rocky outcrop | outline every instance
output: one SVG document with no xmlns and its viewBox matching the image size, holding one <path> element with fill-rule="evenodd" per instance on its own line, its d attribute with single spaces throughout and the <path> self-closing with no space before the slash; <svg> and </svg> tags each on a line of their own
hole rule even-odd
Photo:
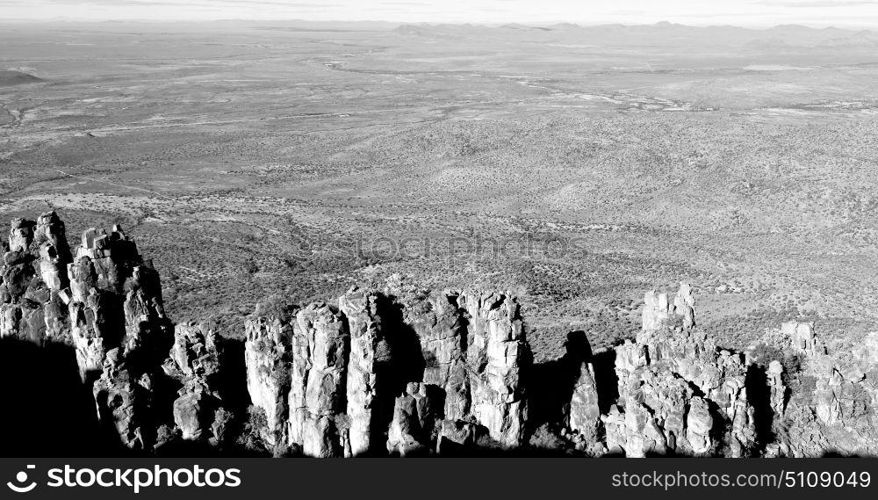
<svg viewBox="0 0 878 500">
<path fill-rule="evenodd" d="M 664 327 L 671 319 L 678 318 L 683 328 L 688 330 L 695 326 L 695 300 L 692 295 L 690 285 L 686 283 L 681 283 L 680 287 L 673 300 L 669 300 L 667 293 L 660 293 L 654 290 L 645 294 L 642 315 L 642 327 L 644 331 L 653 331 Z"/>
<path fill-rule="evenodd" d="M 790 321 L 784 323 L 781 328 L 781 333 L 788 338 L 790 347 L 796 352 L 809 356 L 815 356 L 826 353 L 826 349 L 823 345 L 816 337 L 813 330 L 813 323 L 809 322 L 804 322 Z"/>
<path fill-rule="evenodd" d="M 628 341 L 616 348 L 615 370 L 618 380 L 619 405 L 603 419 L 607 432 L 607 444 L 610 450 L 622 451 L 628 456 L 644 456 L 648 454 L 685 454 L 702 455 L 720 452 L 730 456 L 744 456 L 754 453 L 756 434 L 753 409 L 748 400 L 746 388 L 746 367 L 742 355 L 719 349 L 709 336 L 694 329 L 694 301 L 689 287 L 684 283 L 670 306 L 666 294 L 646 293 L 642 329 L 635 342 Z M 712 436 L 724 432 L 722 443 L 713 443 Z M 716 450 L 721 444 L 727 446 L 728 450 Z"/>
<path fill-rule="evenodd" d="M 696 396 L 691 398 L 685 422 L 687 440 L 692 453 L 696 455 L 703 455 L 709 453 L 713 446 L 711 435 L 714 423 L 713 418 L 711 414 L 709 405 L 705 399 Z"/>
<path fill-rule="evenodd" d="M 287 414 L 284 430 L 288 443 L 309 456 L 354 456 L 390 453 L 403 455 L 437 449 L 443 431 L 452 432 L 444 441 L 471 445 L 470 437 L 485 434 L 504 447 L 520 446 L 525 438 L 526 406 L 521 370 L 528 357 L 518 305 L 513 298 L 503 295 L 411 292 L 403 298 L 368 290 L 352 289 L 339 298 L 338 310 L 320 302 L 300 309 L 293 327 L 289 349 L 279 347 L 288 334 L 268 333 L 291 330 L 283 321 L 254 320 L 247 324 L 247 348 L 248 385 L 253 404 L 265 412 L 268 433 L 281 434 L 279 424 Z M 265 336 L 277 339 L 266 343 Z M 278 402 L 286 397 L 287 406 Z M 483 427 L 483 433 L 471 426 Z"/>
<path fill-rule="evenodd" d="M 121 355 L 120 348 L 115 348 L 107 352 L 103 360 L 103 370 L 101 376 L 94 382 L 94 393 L 99 419 L 106 426 L 114 429 L 122 445 L 133 450 L 149 451 L 154 444 L 154 426 L 151 418 L 153 414 L 151 404 L 153 399 L 154 379 L 149 373 L 142 373 L 127 364 Z"/>
<path fill-rule="evenodd" d="M 626 398 L 603 419 L 607 430 L 607 445 L 610 452 L 622 452 L 629 457 L 641 457 L 651 454 L 687 454 L 700 455 L 709 453 L 714 448 L 710 435 L 713 430 L 713 419 L 707 410 L 708 404 L 703 398 L 694 394 L 694 389 L 682 378 L 670 375 L 664 366 L 647 366 L 628 374 L 628 388 Z"/>
<path fill-rule="evenodd" d="M 502 449 L 523 446 L 529 430 L 525 395 L 529 357 L 520 310 L 515 299 L 504 294 L 465 292 L 410 292 L 401 297 L 355 288 L 340 298 L 338 311 L 325 304 L 313 304 L 300 311 L 293 327 L 280 320 L 248 323 L 248 378 L 253 404 L 266 413 L 266 442 L 278 444 L 281 437 L 308 456 L 353 456 L 385 453 L 405 455 L 433 452 L 456 453 L 484 438 Z M 659 306 L 660 315 L 647 314 L 640 334 L 614 349 L 618 399 L 601 402 L 602 392 L 591 359 L 582 359 L 562 424 L 578 450 L 588 454 L 621 453 L 631 457 L 653 455 L 750 456 L 768 453 L 770 443 L 759 442 L 756 405 L 747 393 L 753 385 L 758 391 L 758 367 L 741 353 L 720 348 L 709 335 L 697 327 L 691 290 L 684 285 L 669 306 L 660 294 L 648 293 L 646 301 Z M 813 405 L 816 425 L 833 425 L 841 419 L 857 417 L 861 407 L 849 405 L 860 385 L 851 386 L 837 368 L 832 376 L 817 381 Z M 764 370 L 765 414 L 785 419 L 790 390 L 780 363 L 768 363 Z M 402 341 L 412 335 L 418 351 L 407 351 Z M 811 332 L 800 345 L 820 345 Z"/>
<path fill-rule="evenodd" d="M 222 448 L 242 444 L 278 454 L 295 453 L 316 457 L 387 455 L 466 454 L 484 447 L 501 450 L 546 444 L 579 454 L 722 456 L 818 456 L 828 451 L 850 454 L 878 453 L 874 413 L 878 398 L 878 332 L 855 338 L 845 348 L 831 348 L 818 337 L 814 321 L 790 321 L 766 333 L 764 346 L 743 353 L 723 348 L 697 323 L 693 289 L 684 282 L 674 295 L 653 291 L 645 294 L 641 329 L 634 338 L 594 356 L 582 331 L 585 349 L 569 345 L 565 358 L 532 368 L 522 311 L 515 296 L 496 292 L 350 289 L 335 304 L 315 303 L 299 309 L 260 310 L 245 324 L 243 352 L 231 350 L 243 366 L 252 409 L 249 423 L 240 422 L 247 397 L 227 397 L 229 359 L 221 333 L 202 323 L 173 326 L 164 311 L 159 275 L 118 225 L 109 232 L 87 229 L 74 252 L 67 244 L 64 223 L 52 212 L 32 221 L 15 219 L 4 242 L 0 281 L 0 336 L 42 344 L 68 344 L 87 387 L 92 391 L 102 427 L 124 448 L 162 454 L 171 443 Z M 546 386 L 554 384 L 551 396 L 528 399 Z"/>
<path fill-rule="evenodd" d="M 388 448 L 393 453 L 403 455 L 437 449 L 441 441 L 467 447 L 472 444 L 471 438 L 476 434 L 468 421 L 472 407 L 470 376 L 478 371 L 467 364 L 468 333 L 467 328 L 469 322 L 463 295 L 455 291 L 431 292 L 418 291 L 408 294 L 404 302 L 404 323 L 416 334 L 423 361 L 423 377 L 414 377 L 415 383 L 407 384 L 406 393 L 396 399 L 393 419 L 389 433 Z M 442 437 L 446 431 L 452 434 Z"/>
<path fill-rule="evenodd" d="M 69 302 L 70 331 L 73 344 L 76 350 L 76 357 L 83 380 L 89 379 L 93 373 L 101 369 L 106 353 L 115 346 L 119 346 L 118 331 L 114 331 L 119 325 L 111 319 L 112 313 L 117 305 L 110 302 L 110 297 L 95 291 L 86 296 L 80 296 L 81 300 L 77 300 Z M 78 281 L 80 276 L 74 275 Z"/>
<path fill-rule="evenodd" d="M 192 441 L 204 441 L 215 446 L 221 445 L 226 438 L 226 432 L 230 417 L 229 411 L 224 408 L 220 388 L 221 380 L 222 354 L 221 341 L 213 330 L 204 325 L 189 324 L 178 326 L 175 331 L 175 341 L 165 362 L 162 367 L 165 374 L 180 385 L 173 403 L 173 421 L 183 440 Z"/>
<path fill-rule="evenodd" d="M 176 327 L 173 344 L 160 363 L 158 358 L 135 355 L 119 346 L 108 351 L 103 361 L 103 371 L 93 385 L 99 419 L 108 428 L 114 428 L 121 444 L 135 450 L 152 451 L 178 439 L 201 442 L 211 446 L 220 446 L 228 438 L 226 434 L 232 415 L 223 405 L 220 388 L 223 362 L 221 342 L 213 331 L 203 325 L 189 324 Z"/>
<path fill-rule="evenodd" d="M 813 403 L 816 409 L 817 418 L 824 424 L 829 425 L 839 424 L 850 427 L 857 427 L 871 419 L 872 405 L 875 401 L 874 379 L 857 370 L 849 370 L 842 366 L 833 358 L 823 356 L 816 359 L 809 359 L 805 370 L 816 379 L 816 386 L 813 396 Z"/>
<path fill-rule="evenodd" d="M 674 299 L 672 313 L 682 318 L 683 329 L 692 329 L 695 325 L 695 300 L 692 295 L 691 286 L 687 283 L 681 282 L 680 287 Z"/>
<path fill-rule="evenodd" d="M 150 263 L 141 258 L 134 243 L 117 227 L 109 234 L 93 229 L 86 231 L 80 246 L 72 253 L 66 238 L 66 227 L 54 211 L 42 215 L 35 221 L 16 219 L 12 223 L 0 274 L 0 336 L 11 336 L 40 344 L 51 342 L 72 345 L 83 381 L 92 386 L 100 420 L 116 432 L 120 443 L 128 448 L 149 450 L 154 442 L 154 417 L 162 411 L 153 407 L 157 367 L 166 355 L 171 339 L 171 324 L 164 314 L 158 275 Z"/>
<path fill-rule="evenodd" d="M 831 353 L 815 331 L 813 323 L 792 321 L 783 324 L 779 333 L 782 350 L 798 354 L 801 367 L 792 384 L 785 383 L 786 371 L 778 361 L 772 361 L 767 370 L 768 383 L 772 390 L 771 404 L 775 413 L 775 426 L 778 435 L 777 440 L 768 447 L 767 455 L 803 457 L 823 455 L 830 446 L 834 452 L 850 454 L 872 454 L 878 451 L 878 441 L 873 422 L 875 408 L 878 400 L 878 333 L 867 334 L 857 347 L 847 352 Z"/>
</svg>

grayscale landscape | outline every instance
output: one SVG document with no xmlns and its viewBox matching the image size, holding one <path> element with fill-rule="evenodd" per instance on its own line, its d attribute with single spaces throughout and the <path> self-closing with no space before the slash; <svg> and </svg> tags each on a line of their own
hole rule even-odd
<svg viewBox="0 0 878 500">
<path fill-rule="evenodd" d="M 878 32 L 786 25 L 763 29 L 661 23 L 650 25 L 483 25 L 216 21 L 199 23 L 53 23 L 0 25 L 0 221 L 57 211 L 73 247 L 87 228 L 121 226 L 160 275 L 165 312 L 176 324 L 210 321 L 217 336 L 241 342 L 258 304 L 335 302 L 353 286 L 371 290 L 496 290 L 517 297 L 535 365 L 551 363 L 565 355 L 571 332 L 584 332 L 594 352 L 610 351 L 645 328 L 644 292 L 655 289 L 674 293 L 683 281 L 697 298 L 698 326 L 723 348 L 742 351 L 771 343 L 784 323 L 810 325 L 831 353 L 854 353 L 878 326 Z M 874 428 L 868 442 L 845 437 L 818 450 L 876 451 Z M 808 386 L 806 378 L 784 382 Z"/>
</svg>

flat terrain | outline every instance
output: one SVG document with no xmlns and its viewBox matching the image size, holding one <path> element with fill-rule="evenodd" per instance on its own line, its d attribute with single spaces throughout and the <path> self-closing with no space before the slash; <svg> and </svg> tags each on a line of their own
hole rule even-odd
<svg viewBox="0 0 878 500">
<path fill-rule="evenodd" d="M 241 322 L 261 297 L 276 294 L 294 301 L 331 298 L 353 284 L 399 283 L 427 287 L 486 287 L 512 290 L 521 297 L 538 360 L 556 356 L 568 331 L 583 329 L 598 347 L 631 334 L 644 290 L 691 281 L 699 299 L 699 320 L 732 347 L 742 347 L 788 317 L 814 318 L 823 334 L 844 345 L 878 324 L 878 34 L 787 26 L 758 31 L 727 27 L 695 28 L 665 24 L 638 27 L 400 26 L 377 24 L 217 23 L 158 25 L 108 24 L 7 25 L 0 28 L 0 219 L 57 209 L 74 235 L 89 225 L 121 223 L 162 274 L 169 313 L 178 321 L 214 317 L 226 335 L 241 335 Z"/>
</svg>

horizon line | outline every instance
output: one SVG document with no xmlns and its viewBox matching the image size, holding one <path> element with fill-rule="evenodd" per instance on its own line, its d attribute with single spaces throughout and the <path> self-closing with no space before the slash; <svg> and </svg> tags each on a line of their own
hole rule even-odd
<svg viewBox="0 0 878 500">
<path fill-rule="evenodd" d="M 194 24 L 240 22 L 265 24 L 282 23 L 343 24 L 384 24 L 400 26 L 411 25 L 436 26 L 466 26 L 495 28 L 509 26 L 536 27 L 547 27 L 565 25 L 585 28 L 610 26 L 641 27 L 664 25 L 695 28 L 732 28 L 756 30 L 767 30 L 784 27 L 797 27 L 818 30 L 836 29 L 845 30 L 857 29 L 870 31 L 878 29 L 878 24 L 836 24 L 784 23 L 755 23 L 739 24 L 723 23 L 719 24 L 701 23 L 681 23 L 665 20 L 653 22 L 608 22 L 594 23 L 574 22 L 563 20 L 532 23 L 513 21 L 498 23 L 475 21 L 462 22 L 458 21 L 394 21 L 377 19 L 369 20 L 362 19 L 352 20 L 323 20 L 296 18 L 287 18 L 270 20 L 253 18 L 182 19 L 154 19 L 132 18 L 106 19 L 78 19 L 66 17 L 47 19 L 25 18 L 8 18 L 0 20 L 0 24 L 42 24 L 65 23 L 88 24 L 136 23 L 147 24 Z"/>
</svg>

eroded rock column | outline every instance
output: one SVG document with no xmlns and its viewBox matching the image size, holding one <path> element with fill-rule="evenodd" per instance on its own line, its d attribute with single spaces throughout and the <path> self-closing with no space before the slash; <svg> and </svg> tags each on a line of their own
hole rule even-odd
<svg viewBox="0 0 878 500">
<path fill-rule="evenodd" d="M 527 407 L 521 376 L 522 365 L 529 361 L 519 306 L 515 299 L 506 295 L 492 293 L 481 295 L 466 295 L 467 308 L 472 319 L 470 326 L 470 339 L 467 356 L 471 372 L 472 414 L 480 424 L 486 427 L 491 438 L 503 447 L 516 447 L 523 444 Z"/>
<path fill-rule="evenodd" d="M 346 323 L 338 312 L 326 304 L 319 303 L 309 305 L 298 313 L 292 343 L 292 369 L 289 402 L 290 413 L 289 428 L 289 442 L 302 447 L 303 455 L 316 457 L 342 457 L 348 442 L 348 423 L 346 399 L 347 363 L 350 347 L 350 338 Z"/>
<path fill-rule="evenodd" d="M 245 322 L 245 361 L 247 372 L 247 386 L 253 406 L 264 414 L 265 421 L 258 431 L 261 438 L 269 448 L 285 442 L 288 414 L 287 402 L 291 381 L 290 362 L 291 340 L 292 335 L 290 325 L 278 318 L 257 318 Z"/>
<path fill-rule="evenodd" d="M 356 456 L 381 450 L 385 443 L 381 441 L 386 430 L 380 421 L 381 398 L 396 397 L 392 394 L 381 394 L 382 375 L 391 361 L 389 346 L 382 334 L 377 307 L 378 295 L 371 292 L 353 289 L 339 299 L 339 308 L 347 318 L 350 336 L 350 352 L 346 383 L 347 414 L 350 420 L 348 456 Z"/>
<path fill-rule="evenodd" d="M 573 393 L 570 404 L 567 426 L 570 430 L 579 434 L 586 442 L 592 443 L 597 442 L 599 429 L 601 413 L 599 405 L 597 385 L 594 376 L 594 369 L 591 363 L 585 361 L 581 366 L 579 378 L 573 389 Z"/>
<path fill-rule="evenodd" d="M 109 234 L 92 228 L 84 232 L 73 262 L 68 265 L 68 276 L 70 280 L 69 307 L 71 334 L 81 372 L 84 379 L 100 368 L 107 351 L 117 347 L 121 348 L 121 355 L 130 363 L 142 365 L 160 364 L 171 342 L 171 323 L 164 313 L 159 278 L 151 263 L 142 259 L 133 240 L 129 239 L 119 226 L 115 226 Z"/>
</svg>

